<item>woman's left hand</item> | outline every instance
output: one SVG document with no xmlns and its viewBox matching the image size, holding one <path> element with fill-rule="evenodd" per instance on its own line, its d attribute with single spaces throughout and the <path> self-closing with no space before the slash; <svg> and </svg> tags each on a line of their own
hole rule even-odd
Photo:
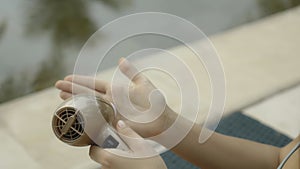
<svg viewBox="0 0 300 169">
<path fill-rule="evenodd" d="M 103 169 L 167 169 L 167 168 L 163 160 L 148 143 L 133 130 L 127 125 L 126 125 L 124 121 L 120 120 L 117 124 L 116 128 L 120 136 L 125 142 L 129 147 L 131 151 L 130 152 L 124 151 L 117 149 L 103 149 L 97 146 L 91 146 L 90 151 L 90 157 L 95 161 L 101 164 Z"/>
</svg>

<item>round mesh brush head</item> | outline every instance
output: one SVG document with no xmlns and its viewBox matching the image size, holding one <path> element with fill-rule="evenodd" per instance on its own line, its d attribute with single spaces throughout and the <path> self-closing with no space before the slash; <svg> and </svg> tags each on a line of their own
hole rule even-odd
<svg viewBox="0 0 300 169">
<path fill-rule="evenodd" d="M 57 111 L 53 117 L 52 123 L 52 127 L 55 134 L 60 140 L 71 145 L 78 146 L 83 146 L 88 145 L 92 143 L 91 139 L 88 137 L 84 131 L 84 127 L 85 123 L 84 119 L 80 112 L 73 107 L 64 107 Z"/>
<path fill-rule="evenodd" d="M 52 121 L 52 128 L 57 138 L 66 143 L 73 146 L 84 146 L 88 145 L 95 144 L 92 140 L 96 140 L 103 141 L 99 137 L 99 133 L 110 125 L 107 125 L 112 122 L 114 118 L 115 114 L 115 110 L 112 104 L 100 98 L 92 96 L 84 95 L 79 95 L 71 98 L 62 103 L 55 112 Z"/>
</svg>

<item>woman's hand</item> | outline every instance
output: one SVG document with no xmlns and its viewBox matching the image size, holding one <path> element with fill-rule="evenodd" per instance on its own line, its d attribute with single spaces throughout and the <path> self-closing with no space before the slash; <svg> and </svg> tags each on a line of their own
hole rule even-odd
<svg viewBox="0 0 300 169">
<path fill-rule="evenodd" d="M 155 89 L 157 92 L 157 88 L 141 73 L 129 62 L 125 59 L 121 58 L 119 62 L 119 68 L 123 74 L 129 78 L 132 83 L 130 86 L 128 94 L 132 105 L 135 107 L 142 111 L 150 108 L 150 105 L 154 107 L 164 107 L 163 112 L 158 118 L 151 122 L 147 123 L 139 123 L 131 121 L 132 119 L 127 119 L 120 115 L 119 118 L 124 120 L 136 131 L 143 137 L 149 137 L 154 136 L 159 134 L 166 129 L 172 124 L 175 114 L 166 104 L 163 94 L 157 94 L 155 99 L 156 101 L 150 104 L 149 96 Z M 119 89 L 117 95 L 121 96 L 125 95 L 124 91 L 127 86 L 117 86 L 119 84 L 112 84 L 102 80 L 87 76 L 71 75 L 60 81 L 59 81 L 54 85 L 61 90 L 60 96 L 62 99 L 66 99 L 74 95 L 82 93 L 87 93 L 99 95 L 104 98 L 108 100 L 113 102 L 112 92 L 117 91 L 114 89 Z M 121 101 L 117 103 L 113 103 L 120 105 L 124 107 L 131 105 L 124 105 L 125 103 Z M 123 91 L 122 87 L 125 89 Z M 113 89 L 112 85 L 114 85 Z"/>
<path fill-rule="evenodd" d="M 131 152 L 127 152 L 117 149 L 103 149 L 97 146 L 91 146 L 90 151 L 90 157 L 95 161 L 102 165 L 101 169 L 167 169 L 167 168 L 163 160 L 159 155 L 155 155 L 155 150 L 152 149 L 151 145 L 148 145 L 147 142 L 136 133 L 128 126 L 121 120 L 119 120 L 116 128 L 120 136 L 127 144 L 131 150 Z"/>
</svg>

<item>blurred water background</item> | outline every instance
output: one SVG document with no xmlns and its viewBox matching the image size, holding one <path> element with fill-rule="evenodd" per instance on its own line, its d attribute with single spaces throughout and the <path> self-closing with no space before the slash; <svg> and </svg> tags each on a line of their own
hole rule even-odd
<svg viewBox="0 0 300 169">
<path fill-rule="evenodd" d="M 300 4 L 300 0 L 249 0 L 245 1 L 235 0 L 214 1 L 208 0 L 153 0 L 149 1 L 145 0 L 1 0 L 0 11 L 0 103 L 52 86 L 56 81 L 68 74 L 72 73 L 75 61 L 82 46 L 91 35 L 102 26 L 111 21 L 119 17 L 130 14 L 140 12 L 147 12 L 152 11 L 170 13 L 186 19 L 190 21 L 197 26 L 207 35 L 212 35 L 232 28 L 296 6 Z M 118 58 L 125 56 L 135 50 L 147 47 L 169 48 L 180 44 L 169 39 L 155 36 L 156 35 L 144 35 L 150 37 L 133 37 L 127 40 L 117 51 L 111 52 L 100 68 L 100 71 L 116 65 Z M 109 38 L 109 35 L 103 35 L 103 39 Z"/>
</svg>

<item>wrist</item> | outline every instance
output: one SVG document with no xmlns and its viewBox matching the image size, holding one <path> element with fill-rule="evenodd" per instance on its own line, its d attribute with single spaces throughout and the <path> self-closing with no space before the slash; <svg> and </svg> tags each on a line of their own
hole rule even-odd
<svg viewBox="0 0 300 169">
<path fill-rule="evenodd" d="M 113 123 L 114 127 L 116 123 L 116 122 L 121 119 L 123 120 L 131 127 L 140 135 L 145 138 L 152 137 L 160 134 L 169 128 L 175 121 L 178 115 L 178 114 L 166 105 L 164 112 L 156 119 L 154 121 L 147 123 L 137 123 L 127 119 L 123 117 L 119 114 Z"/>
<path fill-rule="evenodd" d="M 159 128 L 158 133 L 159 134 L 163 132 L 169 128 L 176 120 L 178 116 L 179 115 L 170 108 L 171 107 L 166 106 L 166 108 L 164 112 L 159 118 L 159 123 L 161 124 Z"/>
</svg>

